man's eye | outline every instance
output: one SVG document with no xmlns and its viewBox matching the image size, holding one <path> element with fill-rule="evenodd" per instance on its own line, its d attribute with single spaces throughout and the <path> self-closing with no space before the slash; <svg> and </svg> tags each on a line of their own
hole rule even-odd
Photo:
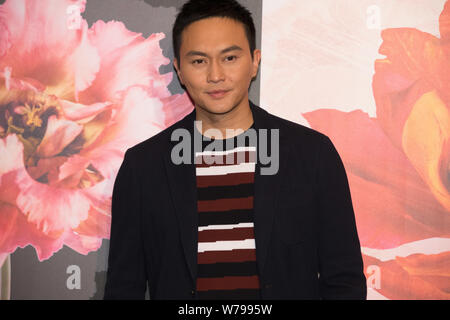
<svg viewBox="0 0 450 320">
<path fill-rule="evenodd" d="M 197 60 L 194 60 L 193 59 L 192 64 L 201 64 L 205 61 L 202 59 L 195 59 Z"/>
<path fill-rule="evenodd" d="M 235 60 L 238 58 L 235 56 L 229 56 L 224 59 L 228 62 L 230 62 Z"/>
</svg>

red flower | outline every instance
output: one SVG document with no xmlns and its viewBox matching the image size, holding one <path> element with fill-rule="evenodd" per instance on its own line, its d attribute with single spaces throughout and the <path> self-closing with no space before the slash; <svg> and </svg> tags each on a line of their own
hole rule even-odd
<svg viewBox="0 0 450 320">
<path fill-rule="evenodd" d="M 381 249 L 396 248 L 403 244 L 431 238 L 448 238 L 450 231 L 449 217 L 450 209 L 450 2 L 447 2 L 439 19 L 441 35 L 440 39 L 418 30 L 409 28 L 387 29 L 382 32 L 383 43 L 379 52 L 387 57 L 375 62 L 375 74 L 373 78 L 373 91 L 377 108 L 377 115 L 375 119 L 360 111 L 346 113 L 335 110 L 318 110 L 304 114 L 311 127 L 330 136 L 343 159 L 348 175 L 357 222 L 358 231 L 362 247 Z M 383 281 L 380 292 L 388 298 L 449 298 L 449 274 L 443 266 L 448 266 L 448 247 L 446 252 L 437 255 L 419 254 L 384 262 L 379 261 L 368 255 L 364 255 L 365 265 L 378 264 L 381 268 Z"/>
</svg>

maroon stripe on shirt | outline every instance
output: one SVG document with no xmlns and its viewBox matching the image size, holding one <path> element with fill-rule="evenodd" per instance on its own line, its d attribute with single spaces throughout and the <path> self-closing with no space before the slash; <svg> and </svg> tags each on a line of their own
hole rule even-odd
<svg viewBox="0 0 450 320">
<path fill-rule="evenodd" d="M 197 187 L 201 188 L 213 186 L 229 186 L 242 184 L 253 183 L 254 181 L 254 172 L 246 172 L 244 173 L 232 173 L 224 175 L 212 176 L 197 176 Z"/>
<path fill-rule="evenodd" d="M 253 196 L 244 198 L 235 198 L 225 199 L 211 200 L 197 201 L 198 205 L 198 212 L 222 211 L 227 211 L 237 209 L 253 209 Z"/>
<path fill-rule="evenodd" d="M 242 152 L 237 152 L 226 155 L 205 155 L 197 156 L 195 161 L 196 167 L 222 166 L 231 165 L 235 165 L 243 163 L 256 163 L 256 151 L 240 151 Z"/>
<path fill-rule="evenodd" d="M 234 249 L 236 250 L 222 251 L 210 251 L 198 253 L 198 264 L 209 264 L 227 262 L 239 262 L 256 261 L 256 249 Z"/>
<path fill-rule="evenodd" d="M 229 277 L 211 278 L 197 278 L 197 290 L 201 291 L 212 290 L 223 290 L 246 289 L 259 289 L 259 281 L 258 276 L 243 276 L 233 277 Z"/>
<path fill-rule="evenodd" d="M 198 235 L 198 242 L 207 242 L 224 241 L 241 240 L 250 239 L 254 239 L 253 227 L 248 228 L 240 228 L 228 229 L 216 230 L 218 229 L 212 230 L 208 230 L 200 231 Z"/>
</svg>

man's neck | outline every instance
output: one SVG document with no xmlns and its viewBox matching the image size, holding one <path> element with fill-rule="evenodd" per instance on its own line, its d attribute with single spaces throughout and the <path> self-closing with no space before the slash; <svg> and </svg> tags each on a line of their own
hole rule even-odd
<svg viewBox="0 0 450 320">
<path fill-rule="evenodd" d="M 248 99 L 246 99 L 241 104 L 224 114 L 212 114 L 201 108 L 196 106 L 196 121 L 201 121 L 201 129 L 197 127 L 197 128 L 201 133 L 211 139 L 211 137 L 208 133 L 204 133 L 209 129 L 217 129 L 221 131 L 222 139 L 231 138 L 239 134 L 239 130 L 246 131 L 253 123 L 253 117 Z M 227 130 L 234 130 L 229 132 L 227 135 Z"/>
</svg>

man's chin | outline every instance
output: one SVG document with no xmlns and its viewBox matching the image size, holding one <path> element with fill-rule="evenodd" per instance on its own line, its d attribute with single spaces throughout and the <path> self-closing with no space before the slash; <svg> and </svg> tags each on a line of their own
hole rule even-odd
<svg viewBox="0 0 450 320">
<path fill-rule="evenodd" d="M 213 115 L 223 115 L 228 113 L 234 109 L 235 107 L 236 106 L 224 105 L 221 106 L 217 105 L 211 106 L 199 106 L 203 111 Z"/>
</svg>

